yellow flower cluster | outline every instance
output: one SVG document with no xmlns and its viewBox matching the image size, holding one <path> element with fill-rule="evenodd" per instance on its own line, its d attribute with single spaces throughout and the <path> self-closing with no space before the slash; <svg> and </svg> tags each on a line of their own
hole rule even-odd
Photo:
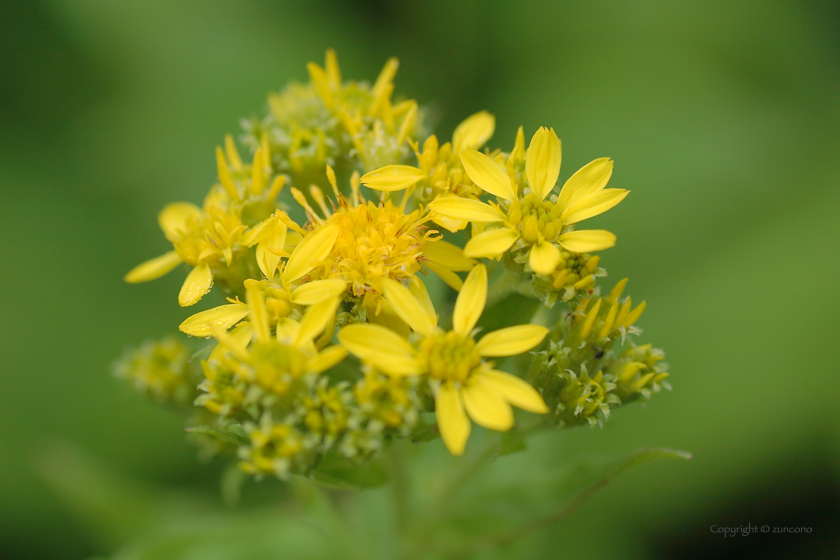
<svg viewBox="0 0 840 560">
<path fill-rule="evenodd" d="M 446 143 L 422 130 L 423 110 L 413 100 L 393 102 L 396 60 L 389 60 L 374 84 L 343 80 L 334 52 L 328 51 L 324 67 L 309 64 L 310 82 L 270 96 L 268 116 L 247 124 L 242 143 L 253 151 L 248 165 L 230 135 L 216 151 L 218 182 L 211 187 L 201 208 L 187 202 L 168 204 L 159 215 L 160 227 L 173 250 L 133 268 L 125 278 L 129 283 L 153 280 L 186 263 L 190 269 L 178 296 L 180 306 L 193 306 L 216 285 L 228 302 L 190 315 L 179 325 L 183 334 L 214 340 L 195 367 L 203 379 L 188 393 L 205 412 L 195 432 L 218 437 L 238 455 L 242 469 L 257 476 L 313 472 L 329 457 L 363 462 L 396 438 L 432 431 L 455 456 L 464 452 L 473 424 L 504 433 L 515 425 L 514 408 L 533 414 L 545 425 L 594 421 L 597 412 L 657 392 L 666 374 L 651 346 L 630 346 L 618 355 L 609 348 L 640 332 L 634 325 L 645 308 L 621 299 L 624 281 L 606 298 L 598 298 L 597 278 L 605 275 L 597 252 L 614 246 L 617 236 L 606 230 L 577 230 L 578 224 L 619 204 L 629 191 L 607 187 L 614 166 L 610 158 L 597 159 L 576 172 L 557 190 L 562 150 L 554 129 L 538 128 L 527 147 L 521 127 L 509 152 L 484 148 L 495 130 L 495 118 L 482 110 L 463 121 Z M 119 370 L 124 378 L 141 381 L 155 396 L 176 394 L 191 365 L 171 345 L 147 349 Z M 515 291 L 551 306 L 558 300 L 570 303 L 566 312 L 534 324 L 530 306 L 506 307 L 505 294 Z M 529 380 L 502 368 L 526 369 L 531 359 Z M 505 282 L 512 288 L 492 295 Z M 496 327 L 480 336 L 487 323 Z"/>
</svg>

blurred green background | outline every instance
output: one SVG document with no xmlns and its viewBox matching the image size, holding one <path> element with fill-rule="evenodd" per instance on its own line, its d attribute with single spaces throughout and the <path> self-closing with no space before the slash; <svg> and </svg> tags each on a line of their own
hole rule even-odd
<svg viewBox="0 0 840 560">
<path fill-rule="evenodd" d="M 628 275 L 633 300 L 648 300 L 643 338 L 666 350 L 675 391 L 659 395 L 647 406 L 619 410 L 603 429 L 581 429 L 539 438 L 533 446 L 560 446 L 569 456 L 623 452 L 650 445 L 690 450 L 694 461 L 647 464 L 623 475 L 566 522 L 541 532 L 503 552 L 510 558 L 840 558 L 840 382 L 836 354 L 839 284 L 840 10 L 837 3 L 785 1 L 493 2 L 326 2 L 103 0 L 56 0 L 6 3 L 0 36 L 0 166 L 3 311 L 0 374 L 0 556 L 12 558 L 79 558 L 113 552 L 116 543 L 96 537 L 37 473 L 64 469 L 57 451 L 69 442 L 118 471 L 163 488 L 195 489 L 214 501 L 220 467 L 200 464 L 184 438 L 182 419 L 135 396 L 110 376 L 109 365 L 127 345 L 168 333 L 190 313 L 175 304 L 181 274 L 139 286 L 125 285 L 121 276 L 134 265 L 167 249 L 154 217 L 163 204 L 175 200 L 199 201 L 215 177 L 213 150 L 226 133 L 239 132 L 238 118 L 262 113 L 266 94 L 294 79 L 306 80 L 305 63 L 336 47 L 345 77 L 372 79 L 389 55 L 402 60 L 396 89 L 434 107 L 443 137 L 465 116 L 484 108 L 498 116 L 493 146 L 510 147 L 517 127 L 554 126 L 563 141 L 563 177 L 597 156 L 617 160 L 611 185 L 634 191 L 624 203 L 592 224 L 618 233 L 618 246 L 602 256 L 613 281 Z M 813 527 L 810 535 L 723 538 L 708 527 L 747 524 Z"/>
</svg>

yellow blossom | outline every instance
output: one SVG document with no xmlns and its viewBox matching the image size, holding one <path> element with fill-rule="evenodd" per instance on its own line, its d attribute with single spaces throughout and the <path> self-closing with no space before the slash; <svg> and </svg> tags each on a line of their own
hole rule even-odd
<svg viewBox="0 0 840 560">
<path fill-rule="evenodd" d="M 215 277 L 219 277 L 227 284 L 241 282 L 241 271 L 232 268 L 236 261 L 249 245 L 246 241 L 247 224 L 265 219 L 273 210 L 275 201 L 285 182 L 281 176 L 269 184 L 270 168 L 267 163 L 268 147 L 257 148 L 252 165 L 244 166 L 231 138 L 226 138 L 226 152 L 217 147 L 217 167 L 220 183 L 213 188 L 205 199 L 203 208 L 184 202 L 167 204 L 158 216 L 159 224 L 165 236 L 173 245 L 174 250 L 138 265 L 125 276 L 126 282 L 135 283 L 149 281 L 163 276 L 182 262 L 193 267 L 181 289 L 178 299 L 180 306 L 191 306 L 198 302 L 211 288 Z"/>
<path fill-rule="evenodd" d="M 214 382 L 217 375 L 216 367 L 234 372 L 235 377 L 241 381 L 262 387 L 266 391 L 280 395 L 286 394 L 299 383 L 313 383 L 317 375 L 339 363 L 346 356 L 346 351 L 339 346 L 330 346 L 319 351 L 316 340 L 332 321 L 339 301 L 335 298 L 309 307 L 300 321 L 285 319 L 277 323 L 273 335 L 264 298 L 258 286 L 250 285 L 247 293 L 250 328 L 247 337 L 239 337 L 211 323 L 207 326 L 224 349 L 225 353 L 216 353 L 204 366 L 209 381 Z"/>
<path fill-rule="evenodd" d="M 300 281 L 302 286 L 307 282 L 330 279 L 344 281 L 347 286 L 347 295 L 378 313 L 382 307 L 383 282 L 388 279 L 401 281 L 412 279 L 425 267 L 436 273 L 453 288 L 460 289 L 462 282 L 455 272 L 469 270 L 475 262 L 463 256 L 461 249 L 439 239 L 436 231 L 427 229 L 428 215 L 422 208 L 406 213 L 404 200 L 399 206 L 388 200 L 377 203 L 365 200 L 359 188 L 358 175 L 351 179 L 352 195 L 348 198 L 339 192 L 332 169 L 328 167 L 327 172 L 337 203 L 328 208 L 324 194 L 315 186 L 309 191 L 319 208 L 314 209 L 300 191 L 293 190 L 294 196 L 307 211 L 311 229 L 307 231 L 291 223 L 303 237 L 286 262 L 281 277 L 283 282 L 289 284 Z"/>
<path fill-rule="evenodd" d="M 364 169 L 374 169 L 388 163 L 400 160 L 405 149 L 405 141 L 414 135 L 418 122 L 418 106 L 414 100 L 407 100 L 394 105 L 391 100 L 394 89 L 393 80 L 400 62 L 395 58 L 389 58 L 373 85 L 351 81 L 343 82 L 335 52 L 328 49 L 324 69 L 311 61 L 307 66 L 312 84 L 325 107 L 336 117 L 350 138 Z"/>
<path fill-rule="evenodd" d="M 454 133 L 452 141 L 441 146 L 435 134 L 426 139 L 421 153 L 418 145 L 412 143 L 418 162 L 417 166 L 401 165 L 389 165 L 368 173 L 361 177 L 361 183 L 372 189 L 387 192 L 405 190 L 419 201 L 425 203 L 442 196 L 452 195 L 464 198 L 478 199 L 482 192 L 464 171 L 460 156 L 463 151 L 479 149 L 492 135 L 495 127 L 495 117 L 484 110 L 469 117 L 459 124 Z M 431 217 L 435 223 L 453 232 L 463 229 L 469 222 L 453 219 L 432 211 Z"/>
<path fill-rule="evenodd" d="M 474 150 L 463 151 L 461 158 L 466 172 L 478 186 L 502 202 L 497 204 L 456 197 L 444 197 L 430 203 L 430 209 L 448 217 L 492 226 L 472 238 L 465 247 L 465 255 L 472 257 L 498 258 L 517 244 L 527 250 L 529 264 L 534 273 L 546 275 L 553 273 L 561 259 L 561 248 L 578 254 L 610 248 L 615 242 L 615 235 L 605 230 L 574 230 L 574 225 L 608 210 L 619 203 L 629 192 L 622 189 L 604 189 L 612 173 L 612 161 L 607 158 L 595 160 L 574 174 L 564 185 L 559 194 L 550 196 L 559 175 L 561 160 L 560 142 L 553 130 L 541 128 L 534 135 L 526 153 L 525 172 L 528 188 L 520 193 L 515 177 L 491 158 Z"/>
<path fill-rule="evenodd" d="M 393 376 L 422 375 L 430 382 L 435 395 L 437 423 L 443 440 L 450 452 L 456 455 L 462 454 L 470 432 L 470 419 L 487 428 L 505 431 L 513 426 L 512 405 L 531 412 L 544 413 L 548 411 L 539 393 L 529 384 L 516 376 L 493 369 L 493 362 L 486 362 L 484 358 L 516 355 L 532 349 L 542 341 L 549 329 L 538 325 L 522 325 L 505 328 L 489 333 L 476 342 L 473 331 L 486 303 L 487 291 L 487 273 L 484 265 L 477 265 L 469 275 L 456 301 L 453 318 L 453 331 L 444 331 L 438 327 L 436 314 L 428 295 L 419 283 L 409 289 L 394 280 L 385 280 L 386 300 L 419 337 L 414 344 L 393 331 L 378 325 L 349 325 L 339 332 L 339 341 L 349 351 L 382 372 Z"/>
</svg>

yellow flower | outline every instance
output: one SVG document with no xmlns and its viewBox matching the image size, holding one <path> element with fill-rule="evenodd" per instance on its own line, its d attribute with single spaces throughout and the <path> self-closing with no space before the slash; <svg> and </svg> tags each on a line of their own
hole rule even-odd
<svg viewBox="0 0 840 560">
<path fill-rule="evenodd" d="M 328 49 L 324 69 L 312 62 L 306 65 L 313 85 L 326 108 L 336 116 L 350 138 L 364 169 L 373 169 L 385 164 L 402 159 L 405 151 L 405 141 L 413 135 L 418 123 L 418 107 L 416 101 L 409 100 L 393 105 L 391 99 L 394 89 L 393 79 L 400 64 L 395 57 L 388 60 L 372 86 L 358 82 L 343 82 L 335 51 Z"/>
<path fill-rule="evenodd" d="M 382 306 L 383 281 L 389 279 L 402 281 L 415 278 L 424 266 L 436 273 L 453 288 L 460 289 L 462 282 L 455 272 L 469 270 L 474 264 L 473 260 L 464 257 L 460 249 L 437 238 L 435 230 L 427 230 L 428 214 L 421 209 L 406 214 L 404 201 L 398 206 L 388 200 L 377 203 L 365 200 L 359 189 L 358 174 L 351 179 L 352 194 L 349 199 L 339 192 L 332 169 L 328 166 L 327 173 L 337 201 L 330 209 L 322 192 L 314 185 L 310 191 L 324 218 L 313 208 L 299 190 L 291 189 L 295 198 L 306 209 L 312 229 L 307 231 L 293 223 L 288 224 L 297 230 L 303 239 L 291 253 L 281 275 L 282 281 L 287 284 L 302 282 L 302 286 L 314 280 L 337 279 L 346 283 L 349 296 L 360 300 L 362 304 L 378 313 Z"/>
<path fill-rule="evenodd" d="M 259 476 L 266 474 L 273 474 L 282 479 L 287 478 L 290 472 L 300 465 L 305 464 L 306 460 L 305 435 L 294 427 L 284 423 L 277 422 L 266 415 L 258 425 L 248 423 L 245 427 L 249 440 L 248 444 L 239 448 L 238 453 L 241 460 L 239 466 L 242 471 Z"/>
<path fill-rule="evenodd" d="M 559 175 L 561 160 L 560 142 L 554 131 L 542 127 L 534 135 L 526 153 L 525 176 L 529 189 L 520 193 L 516 182 L 509 173 L 489 157 L 474 150 L 463 151 L 461 158 L 466 172 L 477 185 L 500 200 L 500 204 L 487 204 L 476 200 L 453 197 L 440 198 L 430 203 L 430 209 L 448 217 L 480 224 L 499 224 L 474 236 L 465 247 L 465 255 L 472 257 L 498 258 L 513 247 L 527 248 L 530 267 L 537 274 L 552 274 L 560 260 L 561 248 L 571 252 L 584 253 L 605 249 L 615 245 L 615 235 L 605 230 L 574 230 L 573 226 L 579 222 L 607 211 L 625 198 L 629 191 L 621 189 L 604 189 L 612 173 L 612 161 L 607 158 L 595 160 L 578 171 L 567 181 L 558 195 L 547 198 L 552 191 Z"/>
<path fill-rule="evenodd" d="M 153 280 L 165 275 L 182 262 L 193 267 L 181 289 L 178 299 L 180 306 L 194 306 L 211 288 L 215 277 L 219 277 L 228 285 L 233 284 L 242 285 L 241 271 L 232 268 L 248 245 L 245 234 L 248 223 L 265 219 L 274 209 L 274 203 L 285 182 L 282 176 L 278 177 L 269 185 L 270 170 L 267 166 L 267 148 L 257 148 L 252 166 L 244 166 L 231 138 L 226 137 L 227 160 L 222 149 L 217 147 L 217 160 L 220 183 L 212 189 L 205 200 L 203 209 L 186 202 L 173 203 L 166 205 L 157 218 L 165 236 L 173 245 L 174 250 L 138 265 L 125 276 L 125 282 L 136 283 Z"/>
<path fill-rule="evenodd" d="M 211 383 L 215 381 L 217 374 L 216 367 L 226 370 L 232 370 L 238 380 L 257 385 L 270 392 L 284 396 L 297 385 L 314 383 L 320 373 L 336 365 L 347 355 L 342 347 L 335 345 L 319 350 L 316 341 L 332 321 L 338 304 L 336 298 L 309 307 L 299 322 L 288 318 L 278 322 L 272 335 L 267 309 L 260 289 L 255 283 L 248 287 L 247 293 L 250 328 L 246 337 L 227 332 L 211 322 L 207 327 L 219 342 L 224 351 L 212 354 L 205 367 L 205 373 Z"/>
<path fill-rule="evenodd" d="M 591 335 L 596 340 L 610 336 L 614 338 L 617 334 L 621 334 L 622 338 L 641 316 L 647 306 L 645 300 L 633 309 L 632 304 L 632 298 L 628 296 L 622 303 L 620 299 L 628 280 L 626 277 L 617 284 L 606 299 L 598 298 L 593 301 L 589 299 L 582 299 L 573 315 L 573 324 L 581 326 L 578 335 L 580 340 L 586 339 Z"/>
<path fill-rule="evenodd" d="M 459 124 L 454 132 L 452 142 L 448 142 L 440 146 L 437 137 L 432 135 L 424 142 L 422 153 L 416 144 L 412 143 L 418 160 L 418 166 L 400 165 L 389 165 L 368 173 L 361 177 L 361 183 L 371 189 L 387 192 L 406 190 L 419 201 L 425 203 L 442 196 L 450 195 L 466 198 L 478 199 L 482 191 L 476 187 L 464 171 L 459 155 L 465 150 L 474 150 L 480 148 L 492 136 L 495 125 L 495 117 L 484 110 L 469 117 Z M 463 229 L 468 222 L 461 220 L 455 220 L 433 212 L 431 217 L 439 225 L 453 232 Z"/>
<path fill-rule="evenodd" d="M 477 265 L 468 276 L 455 304 L 453 320 L 453 330 L 446 332 L 438 327 L 436 314 L 428 295 L 421 284 L 412 284 L 410 290 L 394 280 L 385 280 L 385 297 L 400 318 L 404 320 L 419 337 L 415 344 L 385 327 L 372 324 L 349 325 L 339 332 L 339 341 L 349 351 L 382 372 L 392 376 L 421 375 L 428 380 L 435 394 L 437 422 L 443 441 L 455 456 L 463 453 L 471 428 L 470 419 L 487 428 L 502 431 L 510 429 L 513 424 L 512 405 L 531 412 L 544 413 L 548 411 L 542 398 L 532 386 L 518 377 L 493 369 L 493 362 L 485 362 L 483 358 L 515 355 L 532 349 L 542 341 L 549 329 L 538 325 L 522 325 L 505 328 L 489 333 L 476 342 L 473 330 L 485 306 L 487 294 L 487 273 L 484 265 Z"/>
</svg>

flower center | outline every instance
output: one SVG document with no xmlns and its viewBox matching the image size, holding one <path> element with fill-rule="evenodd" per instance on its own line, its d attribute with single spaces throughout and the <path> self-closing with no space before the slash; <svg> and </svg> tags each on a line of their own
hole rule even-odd
<svg viewBox="0 0 840 560">
<path fill-rule="evenodd" d="M 339 226 L 339 233 L 332 250 L 325 260 L 325 277 L 340 278 L 350 283 L 353 296 L 360 297 L 372 293 L 381 294 L 382 278 L 401 280 L 411 277 L 420 270 L 420 263 L 423 259 L 422 246 L 424 240 L 423 227 L 418 211 L 406 214 L 398 207 L 388 201 L 382 205 L 366 202 L 354 207 L 342 207 L 328 219 L 328 223 Z"/>
<path fill-rule="evenodd" d="M 512 201 L 508 209 L 508 221 L 515 226 L 527 243 L 534 244 L 541 238 L 547 241 L 554 241 L 561 232 L 564 224 L 561 218 L 562 207 L 549 200 L 540 200 L 531 192 L 521 199 Z"/>
<path fill-rule="evenodd" d="M 421 345 L 421 356 L 431 377 L 445 381 L 452 381 L 465 382 L 475 368 L 481 364 L 481 357 L 472 338 L 464 337 L 451 331 L 443 335 L 438 335 L 424 339 Z"/>
</svg>

